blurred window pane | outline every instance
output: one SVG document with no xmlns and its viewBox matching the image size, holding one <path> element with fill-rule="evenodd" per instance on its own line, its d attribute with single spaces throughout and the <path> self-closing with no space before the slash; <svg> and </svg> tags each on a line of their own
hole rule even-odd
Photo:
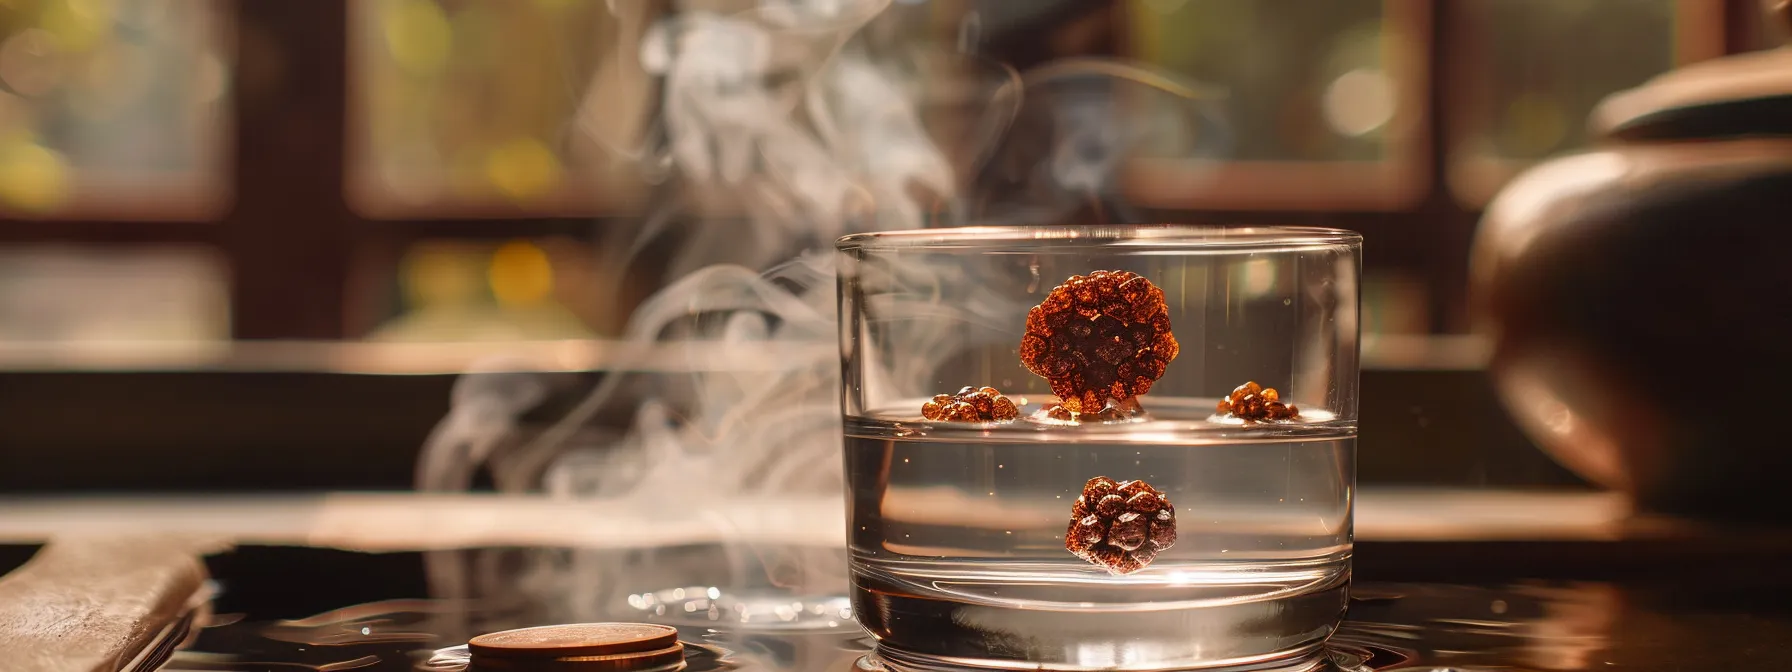
<svg viewBox="0 0 1792 672">
<path fill-rule="evenodd" d="M 154 247 L 125 250 L 42 246 L 0 248 L 0 341 L 54 342 L 59 343 L 137 341 L 200 341 L 230 338 L 227 263 L 213 250 L 202 247 Z"/>
<path fill-rule="evenodd" d="M 597 257 L 589 247 L 567 239 L 492 241 L 437 240 L 424 240 L 411 245 L 388 273 L 391 300 L 380 323 L 366 336 L 369 340 L 423 342 L 556 340 L 592 338 L 591 315 L 586 309 L 593 288 L 591 264 Z"/>
<path fill-rule="evenodd" d="M 1235 160 L 1307 161 L 1376 160 L 1384 157 L 1384 128 L 1394 109 L 1381 40 L 1384 19 L 1381 0 L 1192 0 L 1182 1 L 1146 0 L 1133 3 L 1137 56 L 1198 81 L 1226 89 Z"/>
<path fill-rule="evenodd" d="M 214 218 L 226 205 L 223 148 L 229 132 L 225 96 L 231 80 L 225 24 L 217 2 L 202 0 L 13 0 L 0 5 L 0 212 L 29 216 L 146 219 Z"/>
<path fill-rule="evenodd" d="M 585 214 L 614 201 L 603 186 L 619 172 L 613 151 L 598 145 L 592 126 L 627 125 L 640 116 L 647 98 L 645 77 L 634 76 L 635 40 L 619 41 L 624 25 L 602 0 L 354 0 L 350 1 L 351 65 L 349 196 L 356 209 L 371 217 L 392 217 Z"/>
<path fill-rule="evenodd" d="M 1604 96 L 1638 85 L 1697 54 L 1710 51 L 1721 41 L 1723 3 L 1679 0 L 1461 0 L 1452 7 L 1459 13 L 1453 25 L 1453 48 L 1460 54 L 1448 79 L 1453 115 L 1449 178 L 1454 195 L 1469 205 L 1481 205 L 1517 171 L 1539 159 L 1586 145 L 1586 117 Z"/>
<path fill-rule="evenodd" d="M 1128 55 L 1168 70 L 1220 93 L 1221 121 L 1214 132 L 1225 134 L 1226 152 L 1197 160 L 1158 156 L 1135 176 L 1147 184 L 1140 195 L 1146 201 L 1170 200 L 1182 207 L 1385 207 L 1416 198 L 1424 190 L 1422 132 L 1427 4 L 1408 0 L 1129 0 L 1126 44 Z"/>
<path fill-rule="evenodd" d="M 1423 278 L 1411 273 L 1391 270 L 1374 270 L 1363 275 L 1361 292 L 1362 314 L 1361 331 L 1364 336 L 1428 334 L 1431 328 L 1431 317 L 1427 289 Z"/>
</svg>

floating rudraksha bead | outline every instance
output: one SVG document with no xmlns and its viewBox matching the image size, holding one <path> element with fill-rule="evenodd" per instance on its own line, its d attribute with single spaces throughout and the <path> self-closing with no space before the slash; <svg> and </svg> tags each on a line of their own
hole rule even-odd
<svg viewBox="0 0 1792 672">
<path fill-rule="evenodd" d="M 1000 422 L 1010 421 L 1018 417 L 1018 409 L 1014 403 L 994 388 L 985 386 L 980 388 L 966 386 L 953 395 L 939 394 L 923 404 L 922 414 L 925 419 L 934 421 L 987 422 Z"/>
<path fill-rule="evenodd" d="M 1073 413 L 1061 404 L 1046 404 L 1032 415 L 1034 421 L 1061 424 L 1073 424 L 1087 422 L 1116 423 L 1143 419 L 1148 416 L 1136 397 L 1118 401 L 1111 401 L 1097 410 L 1080 413 Z"/>
<path fill-rule="evenodd" d="M 1149 565 L 1158 553 L 1172 547 L 1177 539 L 1174 508 L 1165 495 L 1140 479 L 1117 483 L 1103 475 L 1089 480 L 1073 506 L 1071 521 L 1065 537 L 1065 548 L 1082 559 L 1104 567 L 1112 574 L 1132 573 Z"/>
<path fill-rule="evenodd" d="M 1300 416 L 1298 406 L 1281 402 L 1279 392 L 1273 388 L 1264 388 L 1252 380 L 1232 390 L 1231 394 L 1217 404 L 1216 411 L 1218 415 L 1230 415 L 1248 422 L 1261 422 L 1296 419 Z"/>
<path fill-rule="evenodd" d="M 1095 413 L 1109 402 L 1124 400 L 1146 393 L 1178 353 L 1179 347 L 1173 335 L 1163 292 L 1142 276 L 1123 271 L 1096 271 L 1087 276 L 1074 276 L 1051 291 L 1044 301 L 1030 310 L 1020 350 L 1021 361 L 1030 371 L 1046 379 L 1066 410 L 1076 413 Z"/>
</svg>

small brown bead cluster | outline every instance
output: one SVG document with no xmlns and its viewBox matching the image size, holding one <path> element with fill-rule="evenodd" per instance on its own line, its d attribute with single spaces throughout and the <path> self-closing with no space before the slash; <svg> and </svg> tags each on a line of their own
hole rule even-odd
<svg viewBox="0 0 1792 672">
<path fill-rule="evenodd" d="M 1066 410 L 1075 413 L 1095 413 L 1109 401 L 1124 400 L 1146 393 L 1180 351 L 1172 332 L 1163 291 L 1141 276 L 1126 271 L 1096 271 L 1087 276 L 1072 276 L 1029 312 L 1020 351 L 1021 362 L 1033 373 L 1046 379 Z"/>
<path fill-rule="evenodd" d="M 1091 412 L 1073 413 L 1061 404 L 1048 404 L 1035 413 L 1035 419 L 1063 423 L 1090 422 L 1100 422 L 1104 423 L 1121 422 L 1144 417 L 1145 412 L 1137 397 L 1111 402 L 1099 409 Z"/>
<path fill-rule="evenodd" d="M 1065 537 L 1065 548 L 1084 560 L 1105 567 L 1111 574 L 1128 574 L 1144 568 L 1154 560 L 1158 553 L 1172 547 L 1177 538 L 1174 508 L 1165 495 L 1140 479 L 1118 483 L 1102 475 L 1088 480 L 1073 507 L 1071 521 Z"/>
<path fill-rule="evenodd" d="M 1219 415 L 1231 415 L 1249 422 L 1260 422 L 1295 419 L 1299 417 L 1299 408 L 1292 404 L 1284 404 L 1280 399 L 1279 393 L 1273 388 L 1264 388 L 1254 381 L 1250 381 L 1234 389 L 1229 396 L 1218 403 L 1216 410 Z"/>
<path fill-rule="evenodd" d="M 987 422 L 993 421 L 1002 422 L 1014 420 L 1018 415 L 1018 409 L 1014 403 L 994 388 L 985 386 L 980 388 L 966 386 L 953 395 L 939 394 L 922 405 L 922 416 L 929 421 Z"/>
</svg>

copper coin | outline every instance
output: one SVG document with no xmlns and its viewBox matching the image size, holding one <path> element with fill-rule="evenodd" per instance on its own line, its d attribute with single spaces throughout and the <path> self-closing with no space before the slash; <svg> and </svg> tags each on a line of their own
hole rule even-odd
<svg viewBox="0 0 1792 672">
<path fill-rule="evenodd" d="M 490 633 L 473 638 L 468 643 L 469 652 L 473 657 L 506 660 L 529 660 L 608 656 L 626 657 L 630 654 L 657 653 L 677 646 L 677 630 L 669 626 L 635 623 L 587 623 L 536 627 Z"/>
<path fill-rule="evenodd" d="M 508 659 L 474 655 L 469 662 L 468 672 L 671 672 L 685 668 L 683 643 L 676 642 L 670 647 L 652 651 L 590 656 L 574 656 L 554 658 L 526 658 Z"/>
</svg>

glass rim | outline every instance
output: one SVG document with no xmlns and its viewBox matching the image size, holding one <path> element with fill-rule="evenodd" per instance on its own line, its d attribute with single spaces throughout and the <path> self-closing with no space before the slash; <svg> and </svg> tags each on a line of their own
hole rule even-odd
<svg viewBox="0 0 1792 672">
<path fill-rule="evenodd" d="M 1358 232 L 1337 228 L 1306 226 L 1245 226 L 1156 224 L 1152 225 L 1052 225 L 1030 226 L 978 226 L 884 231 L 850 234 L 837 239 L 836 248 L 842 252 L 857 250 L 941 249 L 993 247 L 1029 242 L 1069 244 L 1084 242 L 1091 246 L 1117 246 L 1153 248 L 1219 249 L 1242 251 L 1321 246 L 1360 246 L 1363 237 Z"/>
</svg>

